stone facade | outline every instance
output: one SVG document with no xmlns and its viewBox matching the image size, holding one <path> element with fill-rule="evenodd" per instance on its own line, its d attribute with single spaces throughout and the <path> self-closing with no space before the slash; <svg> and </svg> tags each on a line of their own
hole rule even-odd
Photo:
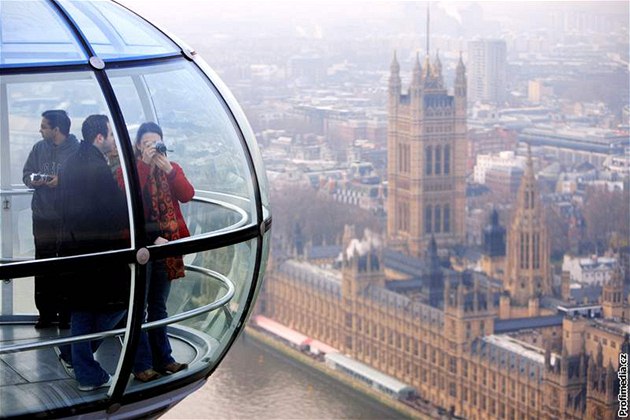
<svg viewBox="0 0 630 420">
<path fill-rule="evenodd" d="M 442 79 L 442 67 L 438 56 L 432 65 L 427 54 L 423 67 L 418 56 L 413 71 L 411 84 L 407 93 L 402 94 L 399 65 L 394 55 L 389 83 L 388 153 L 388 201 L 387 205 L 388 221 L 387 229 L 390 245 L 418 257 L 423 255 L 428 246 L 430 238 L 434 236 L 440 248 L 465 242 L 465 184 L 467 152 L 466 133 L 466 80 L 464 63 L 460 60 L 456 72 L 454 95 L 448 95 Z"/>
</svg>

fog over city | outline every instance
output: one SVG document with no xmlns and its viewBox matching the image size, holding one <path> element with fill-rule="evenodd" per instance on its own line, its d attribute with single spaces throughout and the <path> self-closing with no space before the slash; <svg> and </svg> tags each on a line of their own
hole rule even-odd
<svg viewBox="0 0 630 420">
<path fill-rule="evenodd" d="M 627 352 L 630 316 L 630 168 L 629 3 L 625 1 L 498 2 L 290 1 L 225 2 L 125 0 L 123 4 L 187 42 L 218 73 L 245 111 L 259 144 L 269 179 L 273 218 L 270 263 L 250 327 L 265 337 L 274 337 L 273 322 L 314 343 L 307 347 L 285 338 L 277 340 L 319 365 L 352 367 L 355 380 L 372 368 L 401 385 L 392 393 L 407 409 L 437 418 L 610 418 L 619 409 L 614 371 L 621 368 L 619 353 Z"/>
</svg>

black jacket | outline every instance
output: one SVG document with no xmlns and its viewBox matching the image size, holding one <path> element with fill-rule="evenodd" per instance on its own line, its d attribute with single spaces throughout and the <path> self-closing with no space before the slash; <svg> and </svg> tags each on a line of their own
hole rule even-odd
<svg viewBox="0 0 630 420">
<path fill-rule="evenodd" d="M 59 187 L 55 188 L 51 188 L 43 185 L 38 187 L 33 187 L 31 183 L 30 176 L 35 173 L 58 176 L 62 171 L 62 168 L 67 158 L 78 150 L 79 144 L 75 136 L 70 134 L 64 142 L 58 146 L 49 140 L 41 140 L 34 145 L 23 167 L 23 181 L 26 186 L 30 188 L 35 188 L 32 200 L 31 206 L 34 218 L 46 220 L 56 220 L 59 218 L 58 211 L 58 193 Z"/>
<path fill-rule="evenodd" d="M 61 229 L 59 247 L 59 256 L 66 256 L 129 248 L 129 219 L 125 196 L 118 186 L 103 154 L 93 145 L 84 141 L 80 145 L 78 151 L 67 159 L 64 169 L 60 176 L 61 198 Z M 126 308 L 128 303 L 130 276 L 129 266 L 125 263 L 116 263 L 105 266 L 93 266 L 79 267 L 71 273 L 63 273 L 72 309 L 102 310 Z"/>
</svg>

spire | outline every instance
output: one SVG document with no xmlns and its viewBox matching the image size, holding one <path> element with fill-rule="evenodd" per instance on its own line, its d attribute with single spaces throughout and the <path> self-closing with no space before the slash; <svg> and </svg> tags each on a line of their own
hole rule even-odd
<svg viewBox="0 0 630 420">
<path fill-rule="evenodd" d="M 497 208 L 493 208 L 493 210 L 491 214 L 491 226 L 495 227 L 499 226 L 499 215 L 497 210 L 495 209 Z"/>
<path fill-rule="evenodd" d="M 433 70 L 435 77 L 441 77 L 442 75 L 442 66 L 441 61 L 439 57 L 439 48 L 436 52 L 436 53 Z"/>
<path fill-rule="evenodd" d="M 499 215 L 495 207 L 490 216 L 488 225 L 484 228 L 482 245 L 483 247 L 483 252 L 490 257 L 505 256 L 506 249 L 506 245 L 505 241 L 506 231 L 504 227 L 499 224 Z"/>
<path fill-rule="evenodd" d="M 395 99 L 396 104 L 397 103 L 401 90 L 400 68 L 399 64 L 397 60 L 397 55 L 394 49 L 394 53 L 390 68 L 389 89 L 390 95 L 390 99 Z"/>
<path fill-rule="evenodd" d="M 428 54 L 427 53 L 424 60 L 424 64 L 422 68 L 422 77 L 424 81 L 425 85 L 432 79 L 432 66 L 430 62 L 430 58 Z"/>
<path fill-rule="evenodd" d="M 423 78 L 425 87 L 430 86 L 432 78 L 432 73 L 430 59 L 430 14 L 429 3 L 427 3 L 427 11 L 426 18 L 427 16 L 426 27 L 426 50 L 424 64 L 422 71 Z"/>
<path fill-rule="evenodd" d="M 426 34 L 426 53 L 427 57 L 429 56 L 430 52 L 430 14 L 429 3 L 427 3 L 427 13 L 426 18 L 427 16 L 426 29 L 427 33 Z"/>
<path fill-rule="evenodd" d="M 459 97 L 465 97 L 467 93 L 466 69 L 463 62 L 462 53 L 460 50 L 460 55 L 458 63 L 456 69 L 455 86 L 455 95 Z"/>
<path fill-rule="evenodd" d="M 532 297 L 548 296 L 552 293 L 551 282 L 552 277 L 549 258 L 549 239 L 543 209 L 539 199 L 539 194 L 532 163 L 531 150 L 528 150 L 527 165 L 518 192 L 515 211 L 508 236 L 507 257 L 507 287 L 512 296 L 512 301 L 519 305 L 525 306 Z"/>
<path fill-rule="evenodd" d="M 392 75 L 395 74 L 399 74 L 400 68 L 400 66 L 397 60 L 397 52 L 398 51 L 394 50 L 393 58 L 390 67 L 390 72 Z"/>
<path fill-rule="evenodd" d="M 444 86 L 442 71 L 442 65 L 439 56 L 439 50 L 437 50 L 433 68 L 433 76 L 435 80 L 435 87 L 441 90 Z"/>
<path fill-rule="evenodd" d="M 419 87 L 421 86 L 422 76 L 422 69 L 420 64 L 419 53 L 420 52 L 416 52 L 416 57 L 413 70 L 411 86 L 414 87 Z"/>
</svg>

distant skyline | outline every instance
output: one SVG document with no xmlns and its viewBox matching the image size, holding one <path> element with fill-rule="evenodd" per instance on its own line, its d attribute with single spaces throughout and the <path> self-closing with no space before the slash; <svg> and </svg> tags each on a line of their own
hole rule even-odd
<svg viewBox="0 0 630 420">
<path fill-rule="evenodd" d="M 258 1 L 238 0 L 230 2 L 210 2 L 198 0 L 186 0 L 178 2 L 175 12 L 171 1 L 125 0 L 120 2 L 163 26 L 195 32 L 198 24 L 206 31 L 211 29 L 213 33 L 222 32 L 245 35 L 257 31 L 264 35 L 291 30 L 296 37 L 300 36 L 300 26 L 316 23 L 333 31 L 339 23 L 348 22 L 361 23 L 351 27 L 352 32 L 359 29 L 368 35 L 376 28 L 395 21 L 406 23 L 399 28 L 403 33 L 408 28 L 424 31 L 427 2 L 405 1 L 369 1 L 347 0 L 337 2 L 327 1 Z M 474 9 L 479 9 L 484 19 L 503 22 L 503 31 L 510 24 L 514 30 L 528 29 L 533 32 L 550 21 L 550 12 L 557 10 L 572 12 L 584 11 L 590 14 L 611 14 L 625 19 L 627 31 L 629 6 L 627 1 L 534 1 L 522 2 L 500 1 L 453 1 L 445 2 L 429 2 L 432 15 L 432 30 L 439 34 L 460 24 L 465 25 L 476 24 L 465 20 L 467 15 L 477 17 L 477 11 L 470 13 Z M 239 22 L 242 26 L 233 26 Z"/>
</svg>

